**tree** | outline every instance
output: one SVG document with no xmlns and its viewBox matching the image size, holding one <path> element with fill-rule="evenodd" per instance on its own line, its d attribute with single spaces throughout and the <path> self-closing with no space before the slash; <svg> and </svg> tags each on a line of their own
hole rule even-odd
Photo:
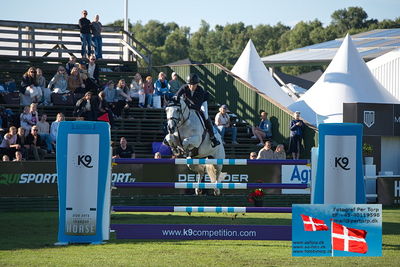
<svg viewBox="0 0 400 267">
<path fill-rule="evenodd" d="M 347 33 L 350 29 L 359 29 L 364 28 L 368 25 L 367 24 L 366 20 L 368 17 L 367 13 L 360 7 L 349 7 L 348 9 L 344 9 L 336 10 L 331 16 L 332 20 L 331 24 L 337 27 L 338 27 L 339 33 L 343 34 Z"/>
</svg>

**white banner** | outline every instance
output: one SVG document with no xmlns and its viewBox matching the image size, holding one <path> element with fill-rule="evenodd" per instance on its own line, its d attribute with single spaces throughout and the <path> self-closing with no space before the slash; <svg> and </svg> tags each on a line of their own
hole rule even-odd
<svg viewBox="0 0 400 267">
<path fill-rule="evenodd" d="M 282 165 L 281 168 L 282 179 L 282 183 L 305 184 L 311 184 L 311 169 L 309 166 L 303 165 Z M 282 189 L 282 194 L 310 194 L 310 190 L 308 189 Z"/>
</svg>

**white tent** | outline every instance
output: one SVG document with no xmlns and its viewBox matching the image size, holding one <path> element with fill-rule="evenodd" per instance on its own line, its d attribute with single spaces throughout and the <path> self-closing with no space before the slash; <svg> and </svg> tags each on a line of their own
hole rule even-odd
<svg viewBox="0 0 400 267">
<path fill-rule="evenodd" d="M 312 124 L 316 125 L 322 122 L 343 122 L 343 103 L 400 103 L 375 79 L 355 48 L 349 34 L 344 39 L 342 44 L 335 56 L 326 70 L 316 83 L 298 100 L 288 107 L 293 111 L 300 111 L 303 118 Z"/>
<path fill-rule="evenodd" d="M 256 88 L 261 92 L 268 96 L 277 102 L 286 107 L 294 102 L 289 95 L 282 90 L 272 77 L 270 73 L 262 62 L 260 57 L 255 48 L 251 40 L 247 44 L 241 55 L 234 66 L 231 71 L 236 75 L 250 84 Z"/>
<path fill-rule="evenodd" d="M 400 80 L 399 76 L 400 72 L 400 49 L 396 49 L 372 60 L 367 63 L 367 65 L 376 79 L 394 96 L 400 101 Z"/>
</svg>

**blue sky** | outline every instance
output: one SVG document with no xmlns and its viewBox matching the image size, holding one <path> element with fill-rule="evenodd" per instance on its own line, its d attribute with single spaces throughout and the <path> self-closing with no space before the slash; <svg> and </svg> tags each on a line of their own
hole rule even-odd
<svg viewBox="0 0 400 267">
<path fill-rule="evenodd" d="M 307 21 L 318 19 L 326 25 L 331 21 L 330 15 L 336 10 L 353 6 L 360 6 L 366 11 L 370 18 L 382 19 L 394 19 L 400 16 L 400 0 L 246 0 L 200 0 L 196 1 L 174 0 L 153 0 L 148 2 L 135 0 L 129 0 L 129 18 L 131 22 L 140 21 L 144 24 L 153 19 L 163 22 L 175 22 L 182 26 L 189 26 L 192 32 L 197 30 L 202 19 L 206 20 L 213 28 L 216 24 L 223 25 L 242 21 L 247 25 L 269 24 L 274 25 L 279 22 L 291 26 L 302 20 Z M 88 17 L 91 21 L 95 14 L 99 14 L 101 23 L 106 24 L 124 17 L 124 0 L 69 0 L 65 1 L 43 0 L 30 1 L 22 0 L 14 0 L 10 1 L 1 1 L 0 20 L 18 20 L 40 22 L 69 23 L 76 23 L 80 16 L 82 9 L 87 9 L 89 13 Z"/>
</svg>

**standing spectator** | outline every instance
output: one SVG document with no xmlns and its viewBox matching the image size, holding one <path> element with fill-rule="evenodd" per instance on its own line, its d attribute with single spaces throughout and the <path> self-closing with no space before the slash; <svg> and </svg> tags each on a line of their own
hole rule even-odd
<svg viewBox="0 0 400 267">
<path fill-rule="evenodd" d="M 102 29 L 102 25 L 99 20 L 99 15 L 95 15 L 94 19 L 91 24 L 92 36 L 93 34 L 92 38 L 94 46 L 95 51 L 95 55 L 97 59 L 101 59 L 102 57 L 102 39 L 101 35 Z"/>
<path fill-rule="evenodd" d="M 53 145 L 55 145 L 57 137 L 58 129 L 60 122 L 65 120 L 64 114 L 60 112 L 60 113 L 57 114 L 56 119 L 54 122 L 52 122 L 50 130 L 50 135 Z"/>
<path fill-rule="evenodd" d="M 121 137 L 120 140 L 120 145 L 115 149 L 113 158 L 135 158 L 135 153 L 133 148 L 129 145 L 127 145 L 127 141 L 125 137 Z"/>
<path fill-rule="evenodd" d="M 263 142 L 264 138 L 270 139 L 272 136 L 272 129 L 270 119 L 269 121 L 267 117 L 268 115 L 269 114 L 263 111 L 261 113 L 261 120 L 259 126 L 253 126 L 252 128 L 253 136 L 250 138 L 255 139 L 259 139 L 260 143 L 257 145 L 262 146 L 265 144 Z"/>
<path fill-rule="evenodd" d="M 303 133 L 304 123 L 300 118 L 300 113 L 301 112 L 298 111 L 294 112 L 294 120 L 291 121 L 290 126 L 290 138 L 289 149 L 288 153 L 292 153 L 293 160 L 294 159 L 299 159 L 300 155 L 302 136 L 303 138 Z"/>
<path fill-rule="evenodd" d="M 63 66 L 59 66 L 57 72 L 53 78 L 51 80 L 48 85 L 48 87 L 50 90 L 51 88 L 54 93 L 63 94 L 70 92 L 67 90 L 68 82 L 68 76 L 64 67 Z"/>
<path fill-rule="evenodd" d="M 75 107 L 74 112 L 73 112 L 75 117 L 83 117 L 85 120 L 90 121 L 96 121 L 97 119 L 98 105 L 97 101 L 93 98 L 92 99 L 92 94 L 91 92 L 87 92 L 82 98 L 78 100 Z"/>
<path fill-rule="evenodd" d="M 37 75 L 38 88 L 39 86 L 42 92 L 42 101 L 43 105 L 47 106 L 51 105 L 51 91 L 46 85 L 46 80 L 44 76 L 43 77 L 43 73 L 42 69 L 38 68 L 36 69 Z"/>
<path fill-rule="evenodd" d="M 16 161 L 18 162 L 23 161 L 23 156 L 21 152 L 22 151 L 16 151 L 15 154 L 15 159 L 12 161 Z"/>
<path fill-rule="evenodd" d="M 134 78 L 131 83 L 130 88 L 130 94 L 129 94 L 131 98 L 138 98 L 139 102 L 138 106 L 140 107 L 144 107 L 145 103 L 145 96 L 143 86 L 143 82 L 140 73 L 136 73 L 134 76 Z"/>
<path fill-rule="evenodd" d="M 70 75 L 72 70 L 74 67 L 78 67 L 78 65 L 76 61 L 76 57 L 72 55 L 69 57 L 69 61 L 66 64 L 65 68 L 68 75 Z"/>
<path fill-rule="evenodd" d="M 38 88 L 37 74 L 36 70 L 34 67 L 30 67 L 24 75 L 23 75 L 21 83 L 21 99 L 22 105 L 29 105 L 33 102 L 36 103 L 40 102 L 42 96 L 42 92 L 40 88 L 39 86 Z"/>
<path fill-rule="evenodd" d="M 96 65 L 96 58 L 93 54 L 89 59 L 89 62 L 86 67 L 87 69 L 88 78 L 86 79 L 86 83 L 87 91 L 91 91 L 92 93 L 97 95 L 98 91 L 99 86 L 100 88 L 99 81 L 99 67 L 97 63 Z"/>
<path fill-rule="evenodd" d="M 266 141 L 264 147 L 260 150 L 258 154 L 257 159 L 274 159 L 274 151 L 271 149 L 272 145 L 270 141 Z"/>
<path fill-rule="evenodd" d="M 235 126 L 231 125 L 230 118 L 230 117 L 227 112 L 227 107 L 226 105 L 222 105 L 219 109 L 219 113 L 216 114 L 215 119 L 215 123 L 221 135 L 222 140 L 225 145 L 224 136 L 226 132 L 231 132 L 232 134 L 232 144 L 238 144 L 237 139 L 237 129 Z"/>
<path fill-rule="evenodd" d="M 36 125 L 38 129 L 38 133 L 40 136 L 42 140 L 46 145 L 47 151 L 47 153 L 51 153 L 53 152 L 51 139 L 50 134 L 50 126 L 48 122 L 47 121 L 47 114 L 42 114 L 40 120 Z"/>
<path fill-rule="evenodd" d="M 249 156 L 249 159 L 257 159 L 257 153 L 255 152 L 251 152 Z"/>
<path fill-rule="evenodd" d="M 69 76 L 68 77 L 68 87 L 69 91 L 70 91 L 77 94 L 82 94 L 86 93 L 85 89 L 85 85 L 83 80 L 81 76 L 77 67 L 73 67 L 71 71 L 71 75 Z"/>
<path fill-rule="evenodd" d="M 153 80 L 151 76 L 147 76 L 143 88 L 144 86 L 145 102 L 145 107 L 152 107 L 153 103 L 153 99 L 154 87 Z"/>
<path fill-rule="evenodd" d="M 42 140 L 39 135 L 37 126 L 32 126 L 31 131 L 26 138 L 26 142 L 25 146 L 28 152 L 28 155 L 33 155 L 34 159 L 37 160 L 43 160 L 45 155 L 46 155 L 46 151 L 42 148 L 43 144 Z"/>
<path fill-rule="evenodd" d="M 22 148 L 21 147 L 17 142 L 17 131 L 16 127 L 13 126 L 9 128 L 9 132 L 5 134 L 3 139 L 0 144 L 0 154 L 7 155 L 8 155 L 9 158 L 13 158 L 14 154 L 15 156 L 15 151 L 19 150 Z"/>
<path fill-rule="evenodd" d="M 286 160 L 286 155 L 283 144 L 278 144 L 275 150 L 274 155 L 274 159 L 281 160 Z"/>
<path fill-rule="evenodd" d="M 157 80 L 154 84 L 154 88 L 153 105 L 154 108 L 158 108 L 165 107 L 168 100 L 169 94 L 169 84 L 167 80 L 166 81 L 166 76 L 164 72 L 160 72 Z"/>
<path fill-rule="evenodd" d="M 91 54 L 91 41 L 92 43 L 91 36 L 91 26 L 90 20 L 86 19 L 88 12 L 85 10 L 82 11 L 82 16 L 79 20 L 80 36 L 82 44 L 81 49 L 81 55 L 83 59 L 87 56 L 89 57 Z M 87 47 L 87 52 L 86 50 Z"/>
<path fill-rule="evenodd" d="M 178 90 L 179 90 L 182 85 L 182 83 L 178 80 L 178 76 L 175 71 L 171 75 L 171 80 L 169 82 L 169 88 L 171 95 L 175 95 Z"/>
</svg>

